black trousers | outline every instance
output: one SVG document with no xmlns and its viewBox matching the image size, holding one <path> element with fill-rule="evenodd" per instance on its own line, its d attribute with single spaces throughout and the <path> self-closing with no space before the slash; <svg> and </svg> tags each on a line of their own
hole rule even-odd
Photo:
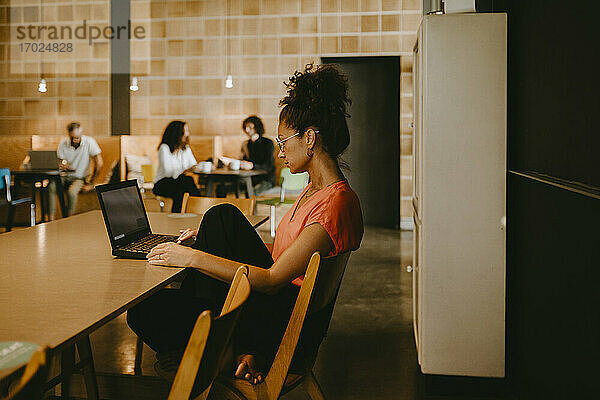
<svg viewBox="0 0 600 400">
<path fill-rule="evenodd" d="M 132 330 L 157 353 L 184 350 L 198 315 L 206 309 L 210 309 L 214 316 L 218 316 L 222 307 L 230 284 L 216 280 L 193 269 L 189 269 L 180 289 L 164 289 L 131 309 L 127 312 L 127 321 Z M 288 322 L 299 291 L 298 287 L 290 284 L 272 296 L 255 291 L 252 292 L 241 314 L 233 336 L 234 351 L 238 354 L 261 354 L 270 363 L 278 347 Z M 193 247 L 211 254 L 259 267 L 268 268 L 274 263 L 268 250 L 253 227 L 237 208 L 228 203 L 210 208 L 205 214 Z"/>
<path fill-rule="evenodd" d="M 201 194 L 195 183 L 193 177 L 182 174 L 175 179 L 173 178 L 164 178 L 155 183 L 153 189 L 153 194 L 166 197 L 173 199 L 171 213 L 177 213 L 181 212 L 182 202 L 184 193 L 188 193 L 193 196 L 200 196 Z"/>
</svg>

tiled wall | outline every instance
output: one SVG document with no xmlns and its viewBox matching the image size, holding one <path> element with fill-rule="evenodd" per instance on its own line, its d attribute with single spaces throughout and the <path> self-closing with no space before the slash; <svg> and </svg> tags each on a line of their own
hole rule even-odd
<svg viewBox="0 0 600 400">
<path fill-rule="evenodd" d="M 402 216 L 410 216 L 412 117 L 412 52 L 421 15 L 421 0 L 205 0 L 199 1 L 131 0 L 132 24 L 145 27 L 147 39 L 131 41 L 132 76 L 139 77 L 139 90 L 131 95 L 131 133 L 135 135 L 160 134 L 171 119 L 182 119 L 188 121 L 193 135 L 241 135 L 240 122 L 251 113 L 263 117 L 267 136 L 274 136 L 278 111 L 277 103 L 284 93 L 283 81 L 308 62 L 319 62 L 321 56 L 368 56 L 381 55 L 400 56 L 402 66 L 401 89 L 401 180 Z M 109 79 L 108 75 L 82 76 L 98 69 L 96 62 L 108 60 L 110 50 L 96 50 L 93 59 L 74 61 L 77 73 L 69 76 L 48 77 L 49 92 L 43 95 L 37 92 L 38 76 L 7 75 L 7 46 L 0 43 L 2 76 L 0 84 L 0 127 L 2 133 L 29 134 L 62 133 L 67 122 L 73 119 L 81 121 L 88 131 L 98 135 L 108 133 L 110 123 L 109 108 Z M 92 18 L 109 18 L 108 0 L 67 2 L 56 0 L 57 16 L 73 14 L 82 19 L 86 4 Z M 7 7 L 7 0 L 0 0 L 1 40 L 5 40 L 4 26 L 18 14 Z M 229 72 L 233 77 L 233 88 L 225 89 L 225 77 Z M 50 0 L 44 0 L 46 9 Z"/>
<path fill-rule="evenodd" d="M 10 46 L 11 35 L 10 28 L 17 25 L 40 24 L 43 17 L 43 25 L 74 26 L 81 24 L 83 20 L 100 25 L 108 25 L 110 16 L 110 0 L 69 1 L 57 0 L 0 0 L 0 134 L 21 135 L 41 134 L 46 135 L 65 134 L 66 125 L 73 120 L 81 122 L 86 133 L 96 135 L 109 135 L 110 117 L 109 111 L 110 51 L 108 42 L 100 40 L 91 46 L 84 41 L 83 46 L 78 44 L 76 53 L 44 54 L 43 72 L 47 82 L 48 91 L 44 94 L 37 91 L 40 80 L 42 58 L 38 54 L 15 54 L 14 30 L 12 35 L 13 43 L 12 53 Z"/>
</svg>

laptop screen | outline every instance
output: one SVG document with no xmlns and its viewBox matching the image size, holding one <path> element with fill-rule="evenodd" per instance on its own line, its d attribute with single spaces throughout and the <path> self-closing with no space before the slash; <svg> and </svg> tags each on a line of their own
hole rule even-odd
<svg viewBox="0 0 600 400">
<path fill-rule="evenodd" d="M 150 231 L 150 229 L 143 204 L 138 193 L 138 189 L 136 185 L 130 185 L 123 187 L 111 190 L 99 192 L 99 194 L 102 198 L 103 205 L 106 219 L 109 226 L 109 232 L 112 240 L 117 241 L 138 232 L 145 231 Z"/>
</svg>

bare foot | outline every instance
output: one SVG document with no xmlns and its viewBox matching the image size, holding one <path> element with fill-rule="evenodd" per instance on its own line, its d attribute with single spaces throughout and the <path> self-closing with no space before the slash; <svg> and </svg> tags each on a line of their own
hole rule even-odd
<svg viewBox="0 0 600 400">
<path fill-rule="evenodd" d="M 241 379 L 245 379 L 250 383 L 254 385 L 261 383 L 263 380 L 263 373 L 259 369 L 257 360 L 257 356 L 250 354 L 244 354 L 236 357 L 236 362 L 238 366 L 235 373 L 235 377 Z"/>
</svg>

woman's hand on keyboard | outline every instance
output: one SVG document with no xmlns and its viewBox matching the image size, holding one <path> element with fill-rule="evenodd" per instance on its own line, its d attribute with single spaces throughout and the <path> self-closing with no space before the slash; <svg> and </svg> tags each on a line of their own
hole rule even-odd
<svg viewBox="0 0 600 400">
<path fill-rule="evenodd" d="M 153 265 L 184 267 L 192 266 L 194 256 L 197 251 L 188 247 L 182 246 L 171 241 L 170 243 L 163 243 L 156 246 L 151 249 L 147 256 L 148 262 Z"/>
<path fill-rule="evenodd" d="M 182 230 L 180 231 L 180 235 L 176 242 L 178 244 L 179 244 L 187 239 L 191 237 L 195 237 L 197 234 L 197 230 L 187 228 L 189 229 Z"/>
</svg>

